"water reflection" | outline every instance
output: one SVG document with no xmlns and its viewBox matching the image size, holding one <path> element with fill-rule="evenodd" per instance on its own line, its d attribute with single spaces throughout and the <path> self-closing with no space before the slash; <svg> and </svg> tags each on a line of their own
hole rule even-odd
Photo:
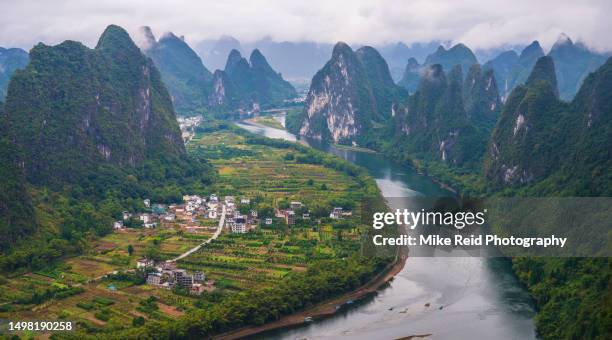
<svg viewBox="0 0 612 340">
<path fill-rule="evenodd" d="M 338 315 L 303 326 L 265 333 L 256 337 L 270 339 L 333 339 L 341 337 L 355 339 L 390 339 L 430 333 L 432 339 L 534 339 L 535 335 L 533 322 L 534 308 L 530 297 L 512 273 L 507 260 L 472 257 L 434 257 L 442 250 L 430 248 L 413 250 L 430 252 L 431 257 L 410 257 L 404 268 L 386 288 L 379 291 L 377 295 L 344 308 Z M 336 155 L 367 169 L 374 178 L 384 197 L 447 196 L 451 194 L 427 177 L 393 162 L 379 154 L 337 148 L 319 141 L 301 138 L 300 142 Z M 249 131 L 268 137 L 296 141 L 296 137 L 288 132 L 247 122 L 239 122 L 239 126 Z"/>
</svg>

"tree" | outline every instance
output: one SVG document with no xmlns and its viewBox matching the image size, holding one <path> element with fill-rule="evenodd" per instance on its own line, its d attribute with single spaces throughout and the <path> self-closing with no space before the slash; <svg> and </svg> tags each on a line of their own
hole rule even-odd
<svg viewBox="0 0 612 340">
<path fill-rule="evenodd" d="M 130 243 L 127 247 L 127 251 L 129 255 L 130 256 L 131 256 L 134 250 L 133 246 Z"/>
<path fill-rule="evenodd" d="M 145 321 L 144 317 L 140 316 L 136 317 L 134 317 L 132 321 L 132 325 L 135 327 L 141 326 L 144 325 Z"/>
</svg>

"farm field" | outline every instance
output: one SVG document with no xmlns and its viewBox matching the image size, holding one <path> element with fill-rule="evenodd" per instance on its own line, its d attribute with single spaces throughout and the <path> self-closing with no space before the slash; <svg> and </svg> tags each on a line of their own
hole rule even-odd
<svg viewBox="0 0 612 340">
<path fill-rule="evenodd" d="M 359 225 L 359 203 L 363 194 L 362 186 L 354 177 L 320 164 L 309 164 L 299 160 L 305 156 L 293 148 L 277 148 L 255 143 L 233 130 L 223 130 L 199 135 L 194 138 L 192 147 L 211 161 L 219 173 L 219 179 L 213 190 L 221 195 L 231 195 L 251 198 L 251 208 L 260 212 L 260 218 L 271 217 L 275 221 L 271 226 L 263 225 L 256 231 L 246 234 L 224 234 L 209 246 L 179 262 L 179 266 L 187 269 L 204 271 L 220 285 L 231 290 L 240 290 L 252 287 L 272 285 L 293 271 L 305 271 L 310 261 L 342 257 L 359 250 L 362 229 Z M 296 201 L 304 205 L 299 211 L 310 215 L 310 220 L 302 220 L 300 213 L 294 226 L 287 226 L 282 218 L 274 217 L 273 211 Z M 339 220 L 332 220 L 327 217 L 334 206 L 342 206 L 353 213 L 351 217 Z"/>
<path fill-rule="evenodd" d="M 239 206 L 240 211 L 257 211 L 260 222 L 256 229 L 246 234 L 233 234 L 226 228 L 218 239 L 178 262 L 178 266 L 191 272 L 200 271 L 210 280 L 214 280 L 214 290 L 195 297 L 183 291 L 167 290 L 145 284 L 145 273 L 135 270 L 137 260 L 144 257 L 165 260 L 175 257 L 208 239 L 214 232 L 187 233 L 172 225 L 151 229 L 124 229 L 90 241 L 82 255 L 55 262 L 45 269 L 12 277 L 0 277 L 0 319 L 61 319 L 77 321 L 79 330 L 90 334 L 124 329 L 154 320 L 161 322 L 173 320 L 193 311 L 205 309 L 238 292 L 276 286 L 280 280 L 288 280 L 292 273 L 304 273 L 311 264 L 321 260 L 346 258 L 360 250 L 360 241 L 365 227 L 360 225 L 360 201 L 366 194 L 367 185 L 329 160 L 312 159 L 313 155 L 301 148 L 249 137 L 230 127 L 210 132 L 196 134 L 189 144 L 189 152 L 208 159 L 218 172 L 218 179 L 206 192 L 198 193 L 205 196 L 215 192 L 220 198 L 227 195 L 250 198 L 249 204 Z M 279 210 L 288 209 L 291 202 L 300 202 L 301 206 L 295 209 L 295 224 L 287 225 L 285 218 L 277 216 Z M 341 207 L 350 214 L 340 219 L 330 219 L 329 214 L 334 207 Z M 211 227 L 216 223 L 211 220 L 200 225 Z M 267 218 L 272 219 L 270 224 L 262 223 Z"/>
</svg>

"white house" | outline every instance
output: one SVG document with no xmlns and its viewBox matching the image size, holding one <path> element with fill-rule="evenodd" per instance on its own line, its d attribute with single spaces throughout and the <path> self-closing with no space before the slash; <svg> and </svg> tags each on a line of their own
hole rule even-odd
<svg viewBox="0 0 612 340">
<path fill-rule="evenodd" d="M 146 208 L 150 208 L 151 207 L 151 203 L 150 199 L 147 199 L 143 200 L 144 205 Z"/>
<path fill-rule="evenodd" d="M 145 258 L 137 261 L 137 268 L 140 269 L 144 269 L 154 267 L 155 263 L 154 264 L 154 260 Z"/>
<path fill-rule="evenodd" d="M 232 233 L 245 233 L 247 232 L 246 225 L 245 223 L 234 223 L 231 225 L 231 229 Z"/>
<path fill-rule="evenodd" d="M 343 209 L 344 208 L 339 207 L 335 207 L 331 212 L 329 217 L 333 219 L 338 219 L 342 217 Z"/>
<path fill-rule="evenodd" d="M 147 284 L 154 285 L 160 285 L 161 283 L 161 274 L 157 273 L 149 273 L 146 280 Z"/>
<path fill-rule="evenodd" d="M 115 221 L 113 224 L 113 228 L 116 229 L 123 229 L 124 226 L 123 221 Z"/>
<path fill-rule="evenodd" d="M 151 216 L 148 214 L 141 214 L 139 217 L 139 218 L 145 225 L 151 222 Z"/>
</svg>

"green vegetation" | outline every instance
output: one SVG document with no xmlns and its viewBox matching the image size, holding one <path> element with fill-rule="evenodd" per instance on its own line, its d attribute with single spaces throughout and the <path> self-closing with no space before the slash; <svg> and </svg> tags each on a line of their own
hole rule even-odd
<svg viewBox="0 0 612 340">
<path fill-rule="evenodd" d="M 226 231 L 216 240 L 178 263 L 180 268 L 204 272 L 208 280 L 215 280 L 214 290 L 196 297 L 181 289 L 167 290 L 144 284 L 144 272 L 128 272 L 139 258 L 149 255 L 163 260 L 175 257 L 211 236 L 212 232 L 192 234 L 181 230 L 177 224 L 154 229 L 132 228 L 82 241 L 82 255 L 56 260 L 54 264 L 34 273 L 19 275 L 0 281 L 1 318 L 10 312 L 13 317 L 27 317 L 65 318 L 77 321 L 77 333 L 62 333 L 61 337 L 95 338 L 106 337 L 128 338 L 140 336 L 161 338 L 206 337 L 245 325 L 259 325 L 358 287 L 376 275 L 390 263 L 393 257 L 375 258 L 360 256 L 362 238 L 369 228 L 361 223 L 361 201 L 379 196 L 377 186 L 364 170 L 335 157 L 295 143 L 261 137 L 223 123 L 211 122 L 201 127 L 189 146 L 189 154 L 196 159 L 209 158 L 219 177 L 202 194 L 215 193 L 220 196 L 249 197 L 251 203 L 239 206 L 241 212 L 257 211 L 262 221 L 255 230 L 245 234 L 232 234 Z M 295 225 L 287 225 L 284 218 L 274 217 L 276 209 L 287 209 L 292 201 L 300 201 L 304 206 L 296 209 Z M 328 218 L 331 208 L 340 206 L 353 214 L 338 220 Z M 44 191 L 34 191 L 34 202 L 39 202 Z M 57 285 L 58 293 L 44 293 L 51 285 Z M 263 224 L 265 216 L 274 219 L 271 225 Z M 77 287 L 73 295 L 62 292 Z M 309 213 L 310 219 L 302 219 L 302 213 Z"/>
<path fill-rule="evenodd" d="M 208 69 L 203 65 L 200 58 L 183 40 L 171 33 L 164 34 L 157 42 L 149 27 L 142 27 L 142 33 L 148 38 L 147 45 L 143 52 L 153 60 L 156 66 L 160 71 L 163 81 L 173 98 L 173 103 L 178 113 L 183 115 L 203 114 L 208 106 L 208 95 L 212 90 L 212 75 Z"/>
<path fill-rule="evenodd" d="M 127 33 L 121 27 L 108 26 L 94 50 L 71 40 L 52 47 L 40 44 L 32 49 L 30 65 L 14 74 L 0 120 L 2 138 L 0 142 L 2 199 L 0 209 L 9 208 L 0 220 L 0 271 L 12 272 L 22 268 L 40 269 L 55 259 L 82 252 L 90 238 L 110 233 L 113 221 L 120 217 L 122 211 L 142 210 L 142 199 L 147 198 L 160 203 L 180 201 L 183 194 L 201 192 L 210 184 L 214 174 L 206 161 L 186 154 L 170 98 L 156 69 L 134 44 Z"/>
<path fill-rule="evenodd" d="M 221 116 L 233 110 L 252 110 L 256 108 L 265 108 L 283 104 L 284 100 L 296 97 L 296 91 L 290 83 L 284 80 L 280 74 L 273 70 L 259 50 L 255 49 L 251 54 L 248 62 L 237 50 L 230 51 L 224 71 L 218 70 L 213 74 L 213 89 L 209 99 L 212 112 L 222 113 Z"/>
<path fill-rule="evenodd" d="M 317 261 L 310 266 L 306 272 L 296 272 L 268 287 L 261 287 L 238 294 L 229 295 L 218 302 L 188 315 L 174 323 L 162 322 L 146 323 L 145 327 L 129 329 L 116 335 L 121 338 L 147 338 L 151 337 L 167 339 L 188 338 L 202 338 L 247 325 L 260 325 L 277 319 L 281 316 L 297 311 L 342 293 L 356 288 L 365 283 L 387 265 L 384 261 L 359 257 L 352 257 L 342 260 L 325 260 Z"/>
</svg>

